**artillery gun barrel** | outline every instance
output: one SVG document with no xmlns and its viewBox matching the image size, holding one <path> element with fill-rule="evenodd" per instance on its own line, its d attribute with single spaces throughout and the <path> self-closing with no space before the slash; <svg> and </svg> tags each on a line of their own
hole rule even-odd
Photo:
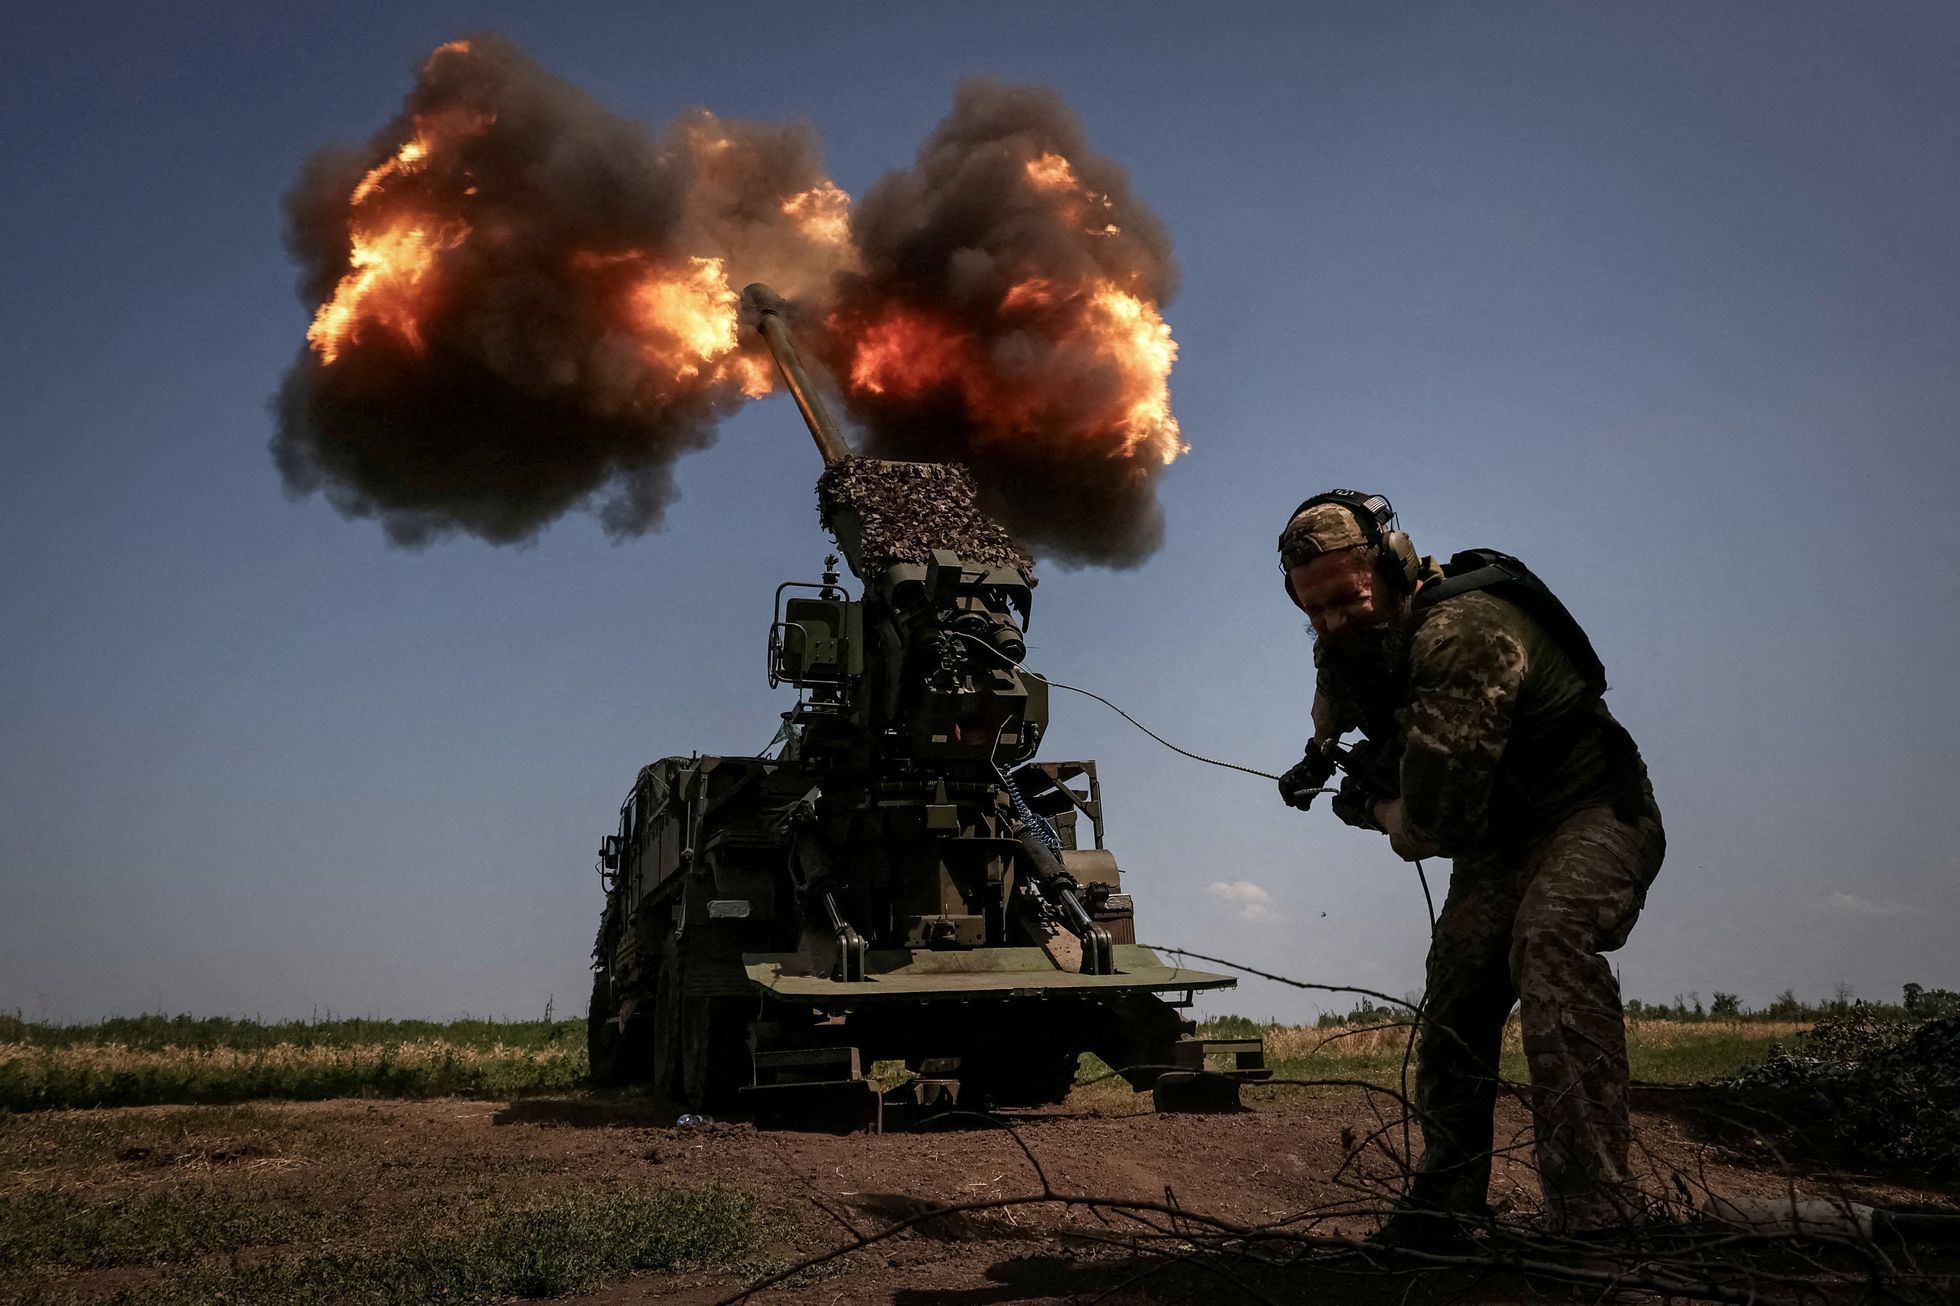
<svg viewBox="0 0 1960 1306">
<path fill-rule="evenodd" d="M 754 316 L 757 328 L 766 341 L 802 416 L 827 466 L 838 464 L 850 456 L 851 451 L 826 410 L 801 360 L 786 321 L 787 302 L 767 285 L 757 282 L 745 288 L 742 298 L 744 307 Z"/>
</svg>

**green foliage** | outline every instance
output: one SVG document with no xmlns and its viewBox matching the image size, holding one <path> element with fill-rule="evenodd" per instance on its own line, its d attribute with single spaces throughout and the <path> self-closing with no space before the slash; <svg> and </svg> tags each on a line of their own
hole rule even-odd
<svg viewBox="0 0 1960 1306">
<path fill-rule="evenodd" d="M 1806 1058 L 1856 1065 L 1912 1036 L 1917 1024 L 1891 1011 L 1858 1003 L 1840 1014 L 1823 1017 L 1809 1030 L 1798 1034 L 1798 1055 Z"/>
<path fill-rule="evenodd" d="M 336 1017 L 330 1012 L 313 1019 L 266 1022 L 254 1018 L 151 1014 L 110 1017 L 94 1023 L 65 1025 L 23 1021 L 18 1014 L 0 1014 L 0 1044 L 24 1044 L 36 1047 L 63 1047 L 84 1044 L 114 1044 L 135 1049 L 245 1049 L 277 1047 L 350 1047 L 385 1043 L 442 1042 L 463 1048 L 486 1049 L 496 1046 L 537 1050 L 583 1044 L 584 1020 L 513 1020 L 464 1017 L 443 1022 Z"/>
<path fill-rule="evenodd" d="M 1219 1039 L 1250 1038 L 1262 1035 L 1267 1026 L 1248 1017 L 1234 1014 L 1228 1014 L 1205 1019 L 1198 1024 L 1198 1037 Z"/>
<path fill-rule="evenodd" d="M 1919 1176 L 1946 1180 L 1960 1175 L 1960 1014 L 1922 1022 L 1895 1019 L 1855 1005 L 1843 1016 L 1822 1022 L 1799 1039 L 1797 1048 L 1774 1048 L 1762 1063 L 1736 1075 L 1731 1087 L 1758 1098 L 1791 1118 L 1804 1119 L 1807 1144 L 1868 1165 L 1874 1161 L 1901 1167 Z"/>
<path fill-rule="evenodd" d="M 1410 1008 L 1382 1005 L 1368 999 L 1360 999 L 1346 1014 L 1322 1013 L 1316 1022 L 1318 1028 L 1332 1028 L 1344 1026 L 1367 1026 L 1391 1024 L 1406 1024 L 1411 1018 Z"/>
<path fill-rule="evenodd" d="M 1906 983 L 1900 1005 L 1857 1000 L 1848 984 L 1838 984 L 1830 999 L 1813 1003 L 1800 1002 L 1792 989 L 1784 989 L 1768 1005 L 1756 1010 L 1745 1007 L 1738 995 L 1717 990 L 1705 1011 L 1697 992 L 1676 996 L 1671 1003 L 1649 1003 L 1633 997 L 1624 1002 L 1624 1011 L 1628 1020 L 1715 1021 L 1817 1021 L 1862 1009 L 1880 1015 L 1925 1019 L 1960 1013 L 1960 993 Z"/>
<path fill-rule="evenodd" d="M 1903 1006 L 1907 1013 L 1917 1019 L 1933 1019 L 1945 1016 L 1960 1015 L 1960 994 L 1943 988 L 1927 989 L 1915 982 L 1904 985 Z"/>
</svg>

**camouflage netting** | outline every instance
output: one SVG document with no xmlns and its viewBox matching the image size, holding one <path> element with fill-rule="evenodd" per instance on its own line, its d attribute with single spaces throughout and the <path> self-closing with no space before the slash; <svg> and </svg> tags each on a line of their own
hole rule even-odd
<svg viewBox="0 0 1960 1306">
<path fill-rule="evenodd" d="M 960 465 L 894 461 L 853 457 L 828 467 L 818 482 L 819 510 L 828 527 L 838 509 L 854 511 L 863 524 L 859 550 L 863 565 L 874 568 L 897 562 L 925 563 L 934 549 L 949 549 L 969 561 L 989 566 L 1031 569 L 1032 561 L 1008 532 L 979 506 L 977 487 L 970 473 Z"/>
<path fill-rule="evenodd" d="M 1938 1178 L 1960 1178 L 1960 1016 L 1946 1016 L 1916 1025 L 1855 1013 L 1822 1021 L 1791 1050 L 1776 1046 L 1762 1064 L 1746 1069 L 1729 1085 L 1748 1098 L 1780 1104 L 1781 1113 L 1802 1121 L 1803 1133 L 1843 1155 L 1876 1159 Z"/>
</svg>

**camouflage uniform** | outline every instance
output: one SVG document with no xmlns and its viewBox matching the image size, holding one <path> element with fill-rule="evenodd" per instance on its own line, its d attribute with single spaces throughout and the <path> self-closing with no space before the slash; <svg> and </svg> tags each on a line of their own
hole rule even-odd
<svg viewBox="0 0 1960 1306">
<path fill-rule="evenodd" d="M 1503 598 L 1481 591 L 1457 595 L 1415 615 L 1402 666 L 1370 684 L 1315 651 L 1321 670 L 1316 720 L 1399 734 L 1406 832 L 1454 859 L 1453 874 L 1427 959 L 1425 1025 L 1418 1056 L 1417 1107 L 1425 1142 L 1412 1197 L 1421 1204 L 1474 1214 L 1483 1212 L 1490 1174 L 1501 1037 L 1512 1003 L 1520 1002 L 1540 1177 L 1554 1221 L 1568 1230 L 1617 1225 L 1633 1212 L 1628 1180 L 1627 1061 L 1618 983 L 1602 954 L 1623 945 L 1662 861 L 1665 835 L 1637 750 L 1564 652 L 1533 616 Z"/>
</svg>

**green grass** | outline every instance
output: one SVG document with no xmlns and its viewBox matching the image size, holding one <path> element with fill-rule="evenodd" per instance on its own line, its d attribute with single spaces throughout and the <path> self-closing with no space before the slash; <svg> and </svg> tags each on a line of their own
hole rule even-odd
<svg viewBox="0 0 1960 1306">
<path fill-rule="evenodd" d="M 220 1302 L 275 1301 L 293 1306 L 404 1306 L 432 1301 L 474 1302 L 580 1294 L 635 1272 L 730 1268 L 738 1265 L 755 1241 L 759 1204 L 753 1195 L 735 1190 L 666 1190 L 648 1195 L 589 1195 L 533 1203 L 493 1217 L 483 1224 L 388 1248 L 313 1253 L 256 1267 L 229 1266 L 191 1273 L 162 1288 L 151 1287 L 115 1300 L 173 1306 Z"/>
<path fill-rule="evenodd" d="M 1205 1022 L 1199 1031 L 1207 1037 L 1246 1037 L 1255 1033 L 1266 1038 L 1268 1064 L 1280 1078 L 1357 1080 L 1394 1087 L 1401 1077 L 1407 1026 L 1331 1028 L 1259 1025 L 1243 1017 L 1228 1016 Z M 1628 1024 L 1628 1054 L 1632 1078 L 1650 1083 L 1688 1083 L 1730 1077 L 1745 1066 L 1760 1062 L 1774 1043 L 1788 1043 L 1804 1022 L 1723 1022 L 1635 1021 Z M 1507 1028 L 1500 1072 L 1515 1083 L 1527 1081 L 1528 1073 L 1515 1016 Z"/>
<path fill-rule="evenodd" d="M 716 1189 L 668 1189 L 646 1194 L 581 1193 L 536 1199 L 515 1207 L 475 1202 L 434 1228 L 416 1222 L 379 1247 L 367 1238 L 346 1246 L 321 1247 L 321 1234 L 345 1235 L 298 1208 L 261 1212 L 216 1193 L 196 1189 L 154 1194 L 112 1207 L 78 1208 L 70 1197 L 46 1196 L 23 1205 L 12 1199 L 0 1221 L 0 1270 L 14 1280 L 36 1271 L 34 1300 L 104 1300 L 103 1286 L 49 1271 L 138 1266 L 173 1266 L 137 1286 L 111 1291 L 108 1301 L 183 1306 L 195 1303 L 277 1302 L 303 1306 L 386 1306 L 433 1301 L 474 1302 L 580 1294 L 635 1272 L 749 1267 L 744 1259 L 757 1238 L 760 1202 L 747 1191 Z M 259 1251 L 254 1257 L 225 1256 L 248 1247 Z"/>
<path fill-rule="evenodd" d="M 220 1104 L 272 1098 L 417 1097 L 453 1095 L 501 1097 L 575 1089 L 587 1081 L 583 1032 L 579 1022 L 461 1020 L 448 1022 L 347 1020 L 263 1023 L 246 1019 L 153 1016 L 114 1019 L 82 1026 L 41 1025 L 0 1016 L 0 1110 L 171 1104 Z M 1725 1077 L 1762 1058 L 1773 1042 L 1789 1040 L 1799 1023 L 1635 1021 L 1629 1025 L 1629 1057 L 1635 1079 L 1677 1083 Z M 1265 1036 L 1270 1064 L 1281 1077 L 1355 1079 L 1387 1085 L 1398 1081 L 1402 1065 L 1403 1030 L 1268 1026 L 1230 1015 L 1206 1022 L 1202 1032 L 1213 1037 Z M 1527 1077 L 1514 1026 L 1508 1034 L 1503 1073 L 1515 1080 Z M 1104 1072 L 1084 1066 L 1084 1080 Z"/>
<path fill-rule="evenodd" d="M 1662 1031 L 1637 1022 L 1629 1039 L 1629 1060 L 1633 1079 L 1646 1082 L 1682 1084 L 1730 1078 L 1744 1067 L 1761 1062 L 1774 1044 L 1790 1044 L 1794 1032 L 1786 1026 L 1766 1029 L 1748 1024 L 1725 1026 L 1688 1026 L 1691 1035 L 1661 1038 Z"/>
<path fill-rule="evenodd" d="M 8 1192 L 0 1219 L 0 1278 L 54 1266 L 84 1269 L 185 1262 L 204 1254 L 295 1238 L 318 1227 L 313 1215 L 298 1209 L 242 1198 L 211 1184 L 195 1184 L 139 1194 L 104 1195 L 88 1190 L 31 1190 Z"/>
<path fill-rule="evenodd" d="M 51 1111 L 28 1114 L 0 1110 L 0 1175 L 60 1171 L 117 1161 L 152 1168 L 189 1164 L 214 1165 L 282 1156 L 298 1151 L 314 1156 L 345 1144 L 347 1123 L 359 1119 L 360 1106 L 293 1113 L 270 1103 L 222 1106 L 185 1106 L 170 1110 L 134 1112 Z"/>
</svg>

